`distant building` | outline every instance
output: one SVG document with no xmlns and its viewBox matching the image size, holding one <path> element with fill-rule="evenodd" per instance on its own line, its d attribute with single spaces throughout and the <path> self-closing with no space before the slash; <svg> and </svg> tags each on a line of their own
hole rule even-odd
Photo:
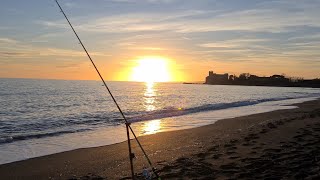
<svg viewBox="0 0 320 180">
<path fill-rule="evenodd" d="M 228 73 L 222 74 L 217 74 L 212 72 L 214 71 L 209 71 L 209 76 L 206 77 L 205 85 L 206 84 L 228 84 Z"/>
<path fill-rule="evenodd" d="M 289 81 L 289 80 L 287 77 L 286 79 L 284 75 L 273 75 L 271 76 L 270 77 L 270 78 L 284 81 Z"/>
<path fill-rule="evenodd" d="M 254 75 L 250 75 L 248 79 L 248 80 L 258 82 L 265 82 L 270 80 L 270 77 L 261 77 Z"/>
<path fill-rule="evenodd" d="M 276 74 L 269 77 L 259 77 L 259 76 L 247 73 L 241 73 L 238 78 L 236 75 L 230 75 L 229 77 L 227 73 L 223 74 L 217 74 L 212 71 L 209 71 L 209 75 L 207 76 L 205 80 L 205 84 L 222 85 L 235 85 L 256 86 L 269 86 L 290 87 L 307 87 L 320 88 L 320 79 L 304 80 L 301 78 L 295 80 L 291 78 L 291 79 L 288 78 L 283 75 L 280 75 Z"/>
</svg>

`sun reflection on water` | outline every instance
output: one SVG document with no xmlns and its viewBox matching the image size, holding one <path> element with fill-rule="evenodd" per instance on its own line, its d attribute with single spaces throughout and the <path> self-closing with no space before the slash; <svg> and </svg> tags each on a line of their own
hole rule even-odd
<svg viewBox="0 0 320 180">
<path fill-rule="evenodd" d="M 151 111 L 155 110 L 154 101 L 155 103 L 155 98 L 156 94 L 154 88 L 154 83 L 152 82 L 146 82 L 146 88 L 144 94 L 144 105 L 147 111 Z"/>
<path fill-rule="evenodd" d="M 148 121 L 143 124 L 142 129 L 142 134 L 146 135 L 150 134 L 154 134 L 158 132 L 160 132 L 161 128 L 161 120 L 151 120 L 153 121 Z"/>
<path fill-rule="evenodd" d="M 155 88 L 155 83 L 153 82 L 145 82 L 144 101 L 144 106 L 146 111 L 152 111 L 156 110 L 156 105 L 155 107 L 156 100 L 156 96 L 157 96 Z M 160 131 L 161 129 L 161 120 L 150 120 L 152 121 L 147 121 L 142 124 L 141 129 L 141 133 L 145 135 L 152 134 L 154 134 Z"/>
</svg>

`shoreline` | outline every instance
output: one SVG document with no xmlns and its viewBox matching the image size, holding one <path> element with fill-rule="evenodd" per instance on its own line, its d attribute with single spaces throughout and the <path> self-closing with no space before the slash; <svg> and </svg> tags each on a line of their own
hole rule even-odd
<svg viewBox="0 0 320 180">
<path fill-rule="evenodd" d="M 93 131 L 86 131 L 78 133 L 65 134 L 60 136 L 54 136 L 45 138 L 25 140 L 23 141 L 18 141 L 2 145 L 0 156 L 1 156 L 0 165 L 29 159 L 78 149 L 104 146 L 126 141 L 125 126 L 121 125 L 122 126 L 108 127 L 102 127 Z M 284 109 L 298 108 L 292 104 L 295 104 L 318 99 L 313 97 L 289 99 L 261 102 L 256 104 L 217 109 L 213 111 L 207 111 L 176 116 L 152 120 L 143 121 L 139 121 L 132 124 L 132 127 L 138 137 L 163 132 L 175 131 L 179 130 L 190 129 L 212 124 L 213 124 L 220 120 L 233 118 L 274 111 Z M 11 152 L 12 147 L 17 147 Z M 27 147 L 23 149 L 19 147 Z"/>
<path fill-rule="evenodd" d="M 184 168 L 184 164 L 188 163 L 206 168 L 211 168 L 207 163 L 220 164 L 227 162 L 237 161 L 241 157 L 245 157 L 243 150 L 240 152 L 236 152 L 239 156 L 232 156 L 224 158 L 225 155 L 231 155 L 240 149 L 238 142 L 246 142 L 246 139 L 258 141 L 256 136 L 261 135 L 262 136 L 296 122 L 297 128 L 304 125 L 300 120 L 309 121 L 316 124 L 319 119 L 319 110 L 320 100 L 315 100 L 293 105 L 300 107 L 293 109 L 275 111 L 228 119 L 220 120 L 213 124 L 191 129 L 165 132 L 138 137 L 152 161 L 164 177 L 171 178 L 176 178 L 180 176 L 191 177 L 197 176 L 196 172 L 191 176 L 178 171 Z M 84 148 L 30 159 L 6 164 L 0 165 L 0 173 L 4 179 L 62 179 L 88 177 L 107 177 L 113 179 L 117 179 L 130 176 L 126 142 L 91 148 Z M 147 164 L 145 163 L 141 153 L 137 148 L 137 144 L 132 140 L 132 146 L 137 158 L 134 162 L 137 174 L 142 172 L 142 167 Z M 210 158 L 206 157 L 212 155 L 212 149 L 217 149 L 214 151 L 222 151 L 218 157 L 214 156 Z M 211 173 L 209 171 L 204 175 L 219 177 L 213 168 Z M 289 134 L 282 130 L 279 134 Z M 201 159 L 208 161 L 204 165 Z M 250 142 L 246 145 L 243 147 L 250 147 Z M 223 171 L 229 171 L 227 166 Z M 235 172 L 237 168 L 231 168 Z M 230 177 L 227 175 L 220 177 Z M 260 133 L 252 133 L 257 131 Z M 243 136 L 243 139 L 239 138 Z M 267 145 L 269 145 L 263 141 Z"/>
</svg>

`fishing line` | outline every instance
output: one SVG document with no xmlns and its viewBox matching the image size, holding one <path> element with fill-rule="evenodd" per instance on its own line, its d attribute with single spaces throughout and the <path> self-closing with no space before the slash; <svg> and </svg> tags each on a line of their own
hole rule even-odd
<svg viewBox="0 0 320 180">
<path fill-rule="evenodd" d="M 130 124 L 124 114 L 120 107 L 109 88 L 106 83 L 104 79 L 100 73 L 98 69 L 90 55 L 77 33 L 73 27 L 71 23 L 57 0 L 55 0 L 56 3 L 73 31 L 82 47 L 89 59 L 90 60 L 99 76 L 107 90 L 118 109 L 125 122 L 127 130 L 128 143 L 129 149 L 129 155 L 131 166 L 132 177 L 134 180 L 133 165 L 132 161 L 133 155 L 133 153 L 131 153 L 131 147 L 129 133 L 128 129 L 130 129 L 130 130 L 143 153 L 149 164 L 152 169 L 153 173 L 155 174 L 158 179 L 160 178 L 158 174 L 152 164 L 151 161 L 145 151 L 137 137 L 130 125 Z"/>
</svg>

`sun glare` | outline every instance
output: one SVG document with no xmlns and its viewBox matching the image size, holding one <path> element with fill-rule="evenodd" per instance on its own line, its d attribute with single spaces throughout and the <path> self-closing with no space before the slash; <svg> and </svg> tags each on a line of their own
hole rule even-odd
<svg viewBox="0 0 320 180">
<path fill-rule="evenodd" d="M 151 121 L 147 121 L 142 128 L 143 132 L 142 130 L 143 133 L 141 134 L 154 134 L 160 131 L 161 129 L 161 120 L 153 120 Z"/>
<path fill-rule="evenodd" d="M 168 67 L 168 60 L 164 58 L 160 57 L 143 57 L 145 58 L 138 59 L 137 62 L 137 66 L 133 68 L 133 72 L 131 78 L 133 81 L 144 82 L 166 82 L 171 80 L 171 79 Z"/>
</svg>

